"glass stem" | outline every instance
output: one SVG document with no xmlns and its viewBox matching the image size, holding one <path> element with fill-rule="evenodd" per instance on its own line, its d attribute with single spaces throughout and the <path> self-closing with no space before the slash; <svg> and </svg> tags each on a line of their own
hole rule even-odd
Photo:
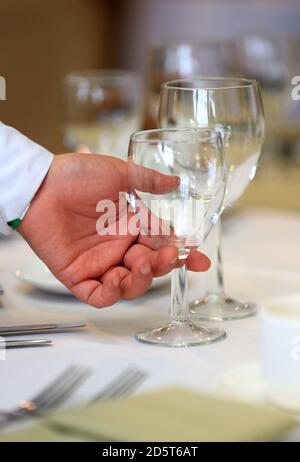
<svg viewBox="0 0 300 462">
<path fill-rule="evenodd" d="M 222 258 L 221 237 L 221 218 L 219 218 L 208 237 L 208 255 L 211 261 L 211 267 L 207 275 L 208 282 L 207 289 L 207 295 L 218 296 L 222 295 L 224 292 L 223 264 Z"/>
<path fill-rule="evenodd" d="M 187 269 L 186 264 L 180 268 L 172 270 L 171 291 L 171 298 L 170 317 L 172 323 L 179 323 L 187 321 L 190 319 L 188 299 Z"/>
</svg>

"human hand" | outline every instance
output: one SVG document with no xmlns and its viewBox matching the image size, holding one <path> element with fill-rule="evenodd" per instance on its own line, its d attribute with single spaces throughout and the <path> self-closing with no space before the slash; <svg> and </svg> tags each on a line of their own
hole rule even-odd
<svg viewBox="0 0 300 462">
<path fill-rule="evenodd" d="M 129 190 L 127 168 L 127 163 L 113 157 L 89 154 L 65 154 L 56 157 L 42 185 L 33 200 L 18 230 L 35 252 L 46 264 L 54 275 L 79 299 L 98 308 L 111 305 L 120 299 L 131 299 L 141 295 L 150 287 L 153 277 L 164 275 L 179 265 L 176 247 L 168 247 L 157 250 L 153 249 L 145 235 L 99 235 L 95 226 L 100 213 L 96 210 L 99 200 L 112 200 L 119 207 L 119 193 Z M 165 188 L 172 190 L 174 177 L 164 177 L 162 181 L 150 175 L 148 185 L 134 185 L 137 189 L 159 193 Z M 206 271 L 210 265 L 209 258 L 193 249 L 187 259 L 188 270 L 197 271 Z"/>
</svg>

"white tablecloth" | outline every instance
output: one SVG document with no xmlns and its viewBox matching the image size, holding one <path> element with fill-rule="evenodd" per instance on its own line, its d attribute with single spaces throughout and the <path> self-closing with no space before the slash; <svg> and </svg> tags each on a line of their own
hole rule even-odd
<svg viewBox="0 0 300 462">
<path fill-rule="evenodd" d="M 134 364 L 149 370 L 151 376 L 139 391 L 151 389 L 172 384 L 188 386 L 198 390 L 211 392 L 222 375 L 235 366 L 259 360 L 259 322 L 257 317 L 222 324 L 228 334 L 227 339 L 210 345 L 185 349 L 172 349 L 141 344 L 135 341 L 133 336 L 136 331 L 151 326 L 155 326 L 166 320 L 169 303 L 169 288 L 168 283 L 159 288 L 150 290 L 146 296 L 135 301 L 121 302 L 113 307 L 100 310 L 94 309 L 77 301 L 73 297 L 47 294 L 20 283 L 13 275 L 21 261 L 31 256 L 31 251 L 24 241 L 16 236 L 6 239 L 0 239 L 0 282 L 5 290 L 0 311 L 0 325 L 16 322 L 35 322 L 73 320 L 86 320 L 91 328 L 87 331 L 59 334 L 43 334 L 55 341 L 53 347 L 8 350 L 6 361 L 0 361 L 0 408 L 9 408 L 24 398 L 30 397 L 67 365 L 71 363 L 90 364 L 96 371 L 85 385 L 78 391 L 69 404 L 73 404 L 88 399 L 125 367 Z M 267 297 L 300 291 L 300 215 L 268 210 L 249 210 L 225 219 L 223 244 L 225 265 L 225 280 L 228 293 L 241 299 L 260 301 Z M 204 275 L 190 273 L 190 299 L 199 295 L 199 287 L 204 287 Z M 289 435 L 289 439 L 300 440 L 300 427 Z"/>
</svg>

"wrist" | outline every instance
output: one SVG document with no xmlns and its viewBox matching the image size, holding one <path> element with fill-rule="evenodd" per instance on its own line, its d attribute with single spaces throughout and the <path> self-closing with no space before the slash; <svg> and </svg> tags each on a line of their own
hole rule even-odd
<svg viewBox="0 0 300 462">
<path fill-rule="evenodd" d="M 24 212 L 22 217 L 20 217 L 18 225 L 15 229 L 25 239 L 29 242 L 33 234 L 37 233 L 39 228 L 47 225 L 47 217 L 58 201 L 56 197 L 56 188 L 50 185 L 53 182 L 49 179 L 52 177 L 52 171 L 56 162 L 55 157 L 46 175 L 31 201 L 29 205 Z M 16 222 L 18 222 L 17 218 Z"/>
</svg>

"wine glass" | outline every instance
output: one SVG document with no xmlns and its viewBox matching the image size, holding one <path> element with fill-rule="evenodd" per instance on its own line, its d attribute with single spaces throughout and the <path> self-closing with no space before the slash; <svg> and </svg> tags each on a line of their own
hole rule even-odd
<svg viewBox="0 0 300 462">
<path fill-rule="evenodd" d="M 219 131 L 222 135 L 225 157 L 228 168 L 227 188 L 223 208 L 230 206 L 237 201 L 255 175 L 258 161 L 261 152 L 264 134 L 264 118 L 259 83 L 255 80 L 236 78 L 210 78 L 199 78 L 180 80 L 169 82 L 162 85 L 159 116 L 159 127 L 203 127 Z M 229 320 L 247 317 L 255 314 L 257 306 L 253 303 L 244 303 L 227 296 L 224 290 L 221 244 L 221 219 L 217 223 L 209 237 L 211 250 L 210 255 L 212 266 L 208 274 L 208 283 L 207 292 L 204 298 L 196 300 L 191 303 L 191 310 L 196 318 L 210 320 Z"/>
<path fill-rule="evenodd" d="M 226 336 L 225 332 L 221 329 L 195 325 L 190 319 L 187 290 L 187 275 L 186 260 L 191 250 L 201 245 L 205 235 L 217 220 L 221 210 L 226 187 L 226 166 L 224 160 L 221 137 L 218 132 L 200 129 L 156 129 L 132 134 L 129 147 L 128 170 L 129 185 L 143 185 L 139 190 L 130 186 L 129 201 L 133 210 L 139 219 L 141 230 L 154 248 L 160 248 L 166 246 L 175 246 L 178 250 L 178 259 L 184 262 L 183 266 L 172 272 L 172 288 L 170 314 L 170 323 L 136 334 L 136 338 L 142 342 L 177 347 L 208 344 Z"/>
<path fill-rule="evenodd" d="M 291 42 L 285 38 L 277 35 L 245 35 L 238 40 L 237 51 L 242 74 L 260 81 L 267 130 L 265 136 L 264 152 L 268 156 L 270 160 L 281 157 L 285 149 L 287 153 L 292 151 L 293 141 L 289 136 L 293 129 L 293 123 L 288 116 L 288 105 L 291 100 L 290 96 L 289 59 L 291 48 Z"/>
<path fill-rule="evenodd" d="M 128 144 L 131 133 L 140 129 L 142 124 L 141 83 L 138 74 L 121 70 L 92 70 L 90 71 L 72 72 L 65 77 L 64 81 L 65 119 L 63 128 L 64 134 L 64 144 L 72 151 L 89 152 L 109 154 L 126 160 Z"/>
<path fill-rule="evenodd" d="M 216 76 L 223 75 L 225 76 L 234 75 L 238 72 L 237 65 L 237 49 L 235 43 L 228 40 L 222 40 L 202 39 L 191 41 L 193 40 L 160 41 L 153 44 L 150 51 L 149 75 L 148 88 L 148 105 L 147 105 L 149 121 L 152 125 L 156 125 L 159 106 L 160 88 L 162 83 L 176 79 L 191 77 L 195 75 L 207 75 Z"/>
</svg>

